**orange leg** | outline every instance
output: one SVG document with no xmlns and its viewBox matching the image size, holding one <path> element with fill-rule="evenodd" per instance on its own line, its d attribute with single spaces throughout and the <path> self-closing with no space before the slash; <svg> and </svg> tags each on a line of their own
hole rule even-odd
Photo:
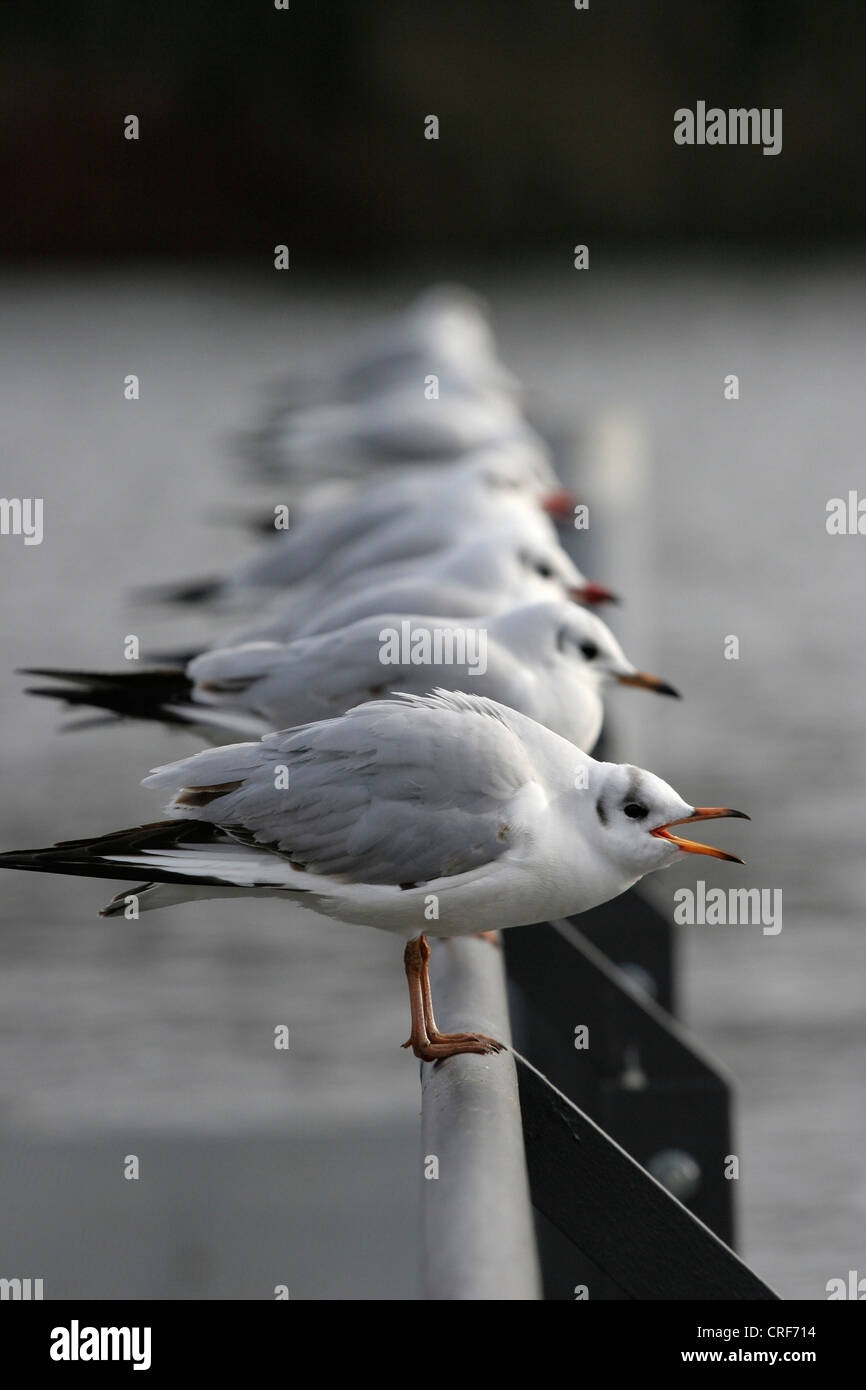
<svg viewBox="0 0 866 1390">
<path fill-rule="evenodd" d="M 499 931 L 494 930 L 475 933 L 476 938 L 485 941 L 496 949 L 501 949 L 501 943 Z"/>
<path fill-rule="evenodd" d="M 503 1051 L 504 1045 L 482 1034 L 468 1033 L 443 1033 L 438 1030 L 433 1010 L 428 967 L 430 948 L 425 936 L 421 935 L 407 944 L 403 955 L 409 991 L 412 1032 L 404 1047 L 412 1047 L 415 1055 L 424 1061 L 437 1061 L 462 1053 L 488 1054 Z"/>
</svg>

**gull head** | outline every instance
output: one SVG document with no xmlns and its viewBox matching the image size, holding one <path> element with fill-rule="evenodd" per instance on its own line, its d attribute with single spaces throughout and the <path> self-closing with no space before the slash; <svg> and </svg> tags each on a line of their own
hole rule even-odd
<svg viewBox="0 0 866 1390">
<path fill-rule="evenodd" d="M 508 447 L 498 446 L 480 449 L 464 460 L 454 465 L 452 471 L 452 484 L 458 487 L 476 488 L 489 498 L 512 494 L 535 503 L 552 515 L 572 517 L 575 499 L 563 489 L 550 463 L 544 446 L 527 443 L 514 443 Z"/>
<path fill-rule="evenodd" d="M 668 867 L 688 854 L 700 854 L 736 863 L 744 863 L 738 857 L 725 851 L 684 838 L 673 832 L 675 827 L 720 818 L 750 819 L 745 813 L 725 807 L 697 807 L 690 805 L 668 784 L 650 772 L 630 765 L 600 764 L 601 778 L 591 778 L 589 787 L 579 794 L 593 798 L 590 820 L 594 822 L 592 837 L 596 846 L 630 876 Z"/>
<path fill-rule="evenodd" d="M 555 594 L 561 597 L 571 596 L 584 587 L 586 579 L 563 550 L 556 545 L 524 544 L 512 552 L 511 558 L 520 567 L 526 588 L 538 592 L 542 590 L 549 592 L 551 597 Z"/>
<path fill-rule="evenodd" d="M 518 656 L 534 660 L 555 679 L 557 674 L 575 675 L 597 690 L 614 683 L 640 688 L 671 696 L 678 696 L 678 692 L 666 681 L 637 669 L 626 656 L 614 635 L 601 618 L 587 608 L 566 601 L 550 601 L 520 606 L 493 619 L 492 628 Z"/>
<path fill-rule="evenodd" d="M 570 599 L 577 603 L 597 603 L 614 598 L 605 587 L 589 582 L 557 543 L 527 538 L 526 527 L 498 526 L 473 539 L 460 542 L 440 553 L 436 561 L 437 578 L 491 592 L 499 592 L 502 602 L 499 611 L 516 604 L 555 599 Z"/>
<path fill-rule="evenodd" d="M 486 530 L 476 538 L 464 541 L 441 553 L 438 564 L 442 577 L 485 590 L 499 589 L 513 597 L 515 602 L 568 597 L 573 589 L 585 583 L 584 577 L 555 542 L 529 540 L 513 527 L 501 526 Z"/>
<path fill-rule="evenodd" d="M 553 590 L 561 597 L 566 597 L 579 604 L 594 606 L 601 603 L 617 601 L 616 596 L 604 586 L 588 580 L 559 546 L 522 545 L 517 552 L 517 559 L 525 574 L 524 598 L 553 597 Z"/>
</svg>

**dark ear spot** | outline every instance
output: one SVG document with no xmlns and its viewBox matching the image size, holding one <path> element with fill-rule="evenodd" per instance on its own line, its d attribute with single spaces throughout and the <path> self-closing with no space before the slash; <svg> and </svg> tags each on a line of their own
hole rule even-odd
<svg viewBox="0 0 866 1390">
<path fill-rule="evenodd" d="M 605 827 L 608 823 L 608 817 L 600 797 L 596 804 L 596 810 L 599 821 Z"/>
</svg>

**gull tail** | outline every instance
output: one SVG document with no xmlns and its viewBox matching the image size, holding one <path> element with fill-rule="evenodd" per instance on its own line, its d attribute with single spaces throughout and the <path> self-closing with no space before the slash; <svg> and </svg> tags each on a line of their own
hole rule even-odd
<svg viewBox="0 0 866 1390">
<path fill-rule="evenodd" d="M 202 654 L 202 650 L 190 651 L 176 651 L 148 652 L 148 659 L 158 663 L 161 669 L 171 668 L 184 670 L 196 657 Z"/>
<path fill-rule="evenodd" d="M 196 722 L 196 709 L 189 701 L 194 684 L 181 669 L 167 668 L 113 673 L 66 670 L 50 668 L 28 668 L 20 673 L 66 683 L 49 686 L 31 686 L 26 689 L 27 694 L 61 700 L 70 708 L 86 707 L 104 710 L 117 717 L 156 721 L 179 726 L 187 726 Z"/>
<path fill-rule="evenodd" d="M 194 898 L 242 895 L 254 890 L 280 894 L 306 891 L 295 883 L 298 873 L 278 854 L 233 840 L 223 829 L 209 822 L 185 818 L 153 823 L 89 838 L 65 841 L 46 848 L 0 853 L 0 868 L 119 880 L 145 876 L 147 881 L 138 887 L 119 894 L 102 910 L 100 916 L 124 916 L 131 895 L 139 900 L 142 909 L 160 907 Z"/>
<path fill-rule="evenodd" d="M 229 510 L 211 512 L 211 518 L 215 524 L 231 524 L 242 527 L 247 533 L 266 538 L 279 537 L 282 533 L 275 528 L 274 511 L 263 511 L 259 510 L 242 513 L 234 508 Z"/>
<path fill-rule="evenodd" d="M 218 743 L 245 738 L 257 738 L 269 731 L 266 722 L 248 711 L 197 702 L 192 696 L 194 683 L 181 669 L 167 669 L 110 673 L 77 672 L 41 668 L 21 672 L 66 681 L 67 685 L 27 687 L 26 694 L 62 700 L 69 708 L 87 707 L 107 711 L 104 717 L 87 718 L 62 725 L 64 731 L 80 730 L 128 719 L 157 722 L 170 727 L 193 729 L 200 735 Z"/>
<path fill-rule="evenodd" d="M 204 577 L 189 581 L 142 587 L 134 591 L 132 595 L 133 601 L 138 602 L 168 604 L 205 604 L 217 600 L 224 592 L 224 581 L 217 577 Z"/>
</svg>

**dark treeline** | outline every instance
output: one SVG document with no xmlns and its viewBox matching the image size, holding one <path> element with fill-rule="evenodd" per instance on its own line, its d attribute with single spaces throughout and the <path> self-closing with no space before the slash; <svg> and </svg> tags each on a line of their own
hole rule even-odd
<svg viewBox="0 0 866 1390">
<path fill-rule="evenodd" d="M 327 262 L 423 257 L 427 250 L 512 258 L 516 248 L 545 252 L 576 241 L 653 245 L 683 240 L 790 245 L 858 240 L 866 224 L 863 142 L 866 125 L 866 7 L 825 0 L 767 0 L 595 0 L 581 13 L 567 0 L 290 0 L 290 10 L 277 11 L 272 0 L 86 0 L 9 0 L 0 10 L 0 175 L 4 191 L 0 252 L 4 256 L 261 255 L 261 248 L 284 240 L 297 258 Z M 785 141 L 779 157 L 763 157 L 760 148 L 681 148 L 673 143 L 673 112 L 700 100 L 710 105 L 783 108 Z M 141 121 L 139 142 L 123 139 L 123 117 L 134 112 Z M 439 116 L 440 139 L 424 140 L 424 117 Z"/>
</svg>

